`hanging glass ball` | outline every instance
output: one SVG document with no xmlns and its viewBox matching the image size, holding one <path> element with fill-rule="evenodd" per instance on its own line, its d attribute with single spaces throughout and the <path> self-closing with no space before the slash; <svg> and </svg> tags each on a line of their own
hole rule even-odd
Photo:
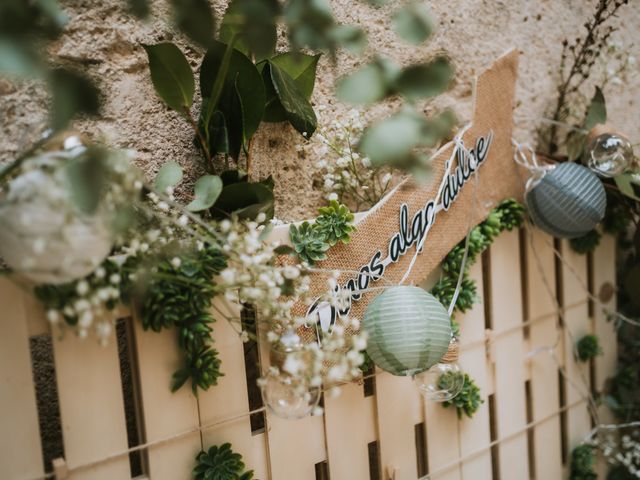
<svg viewBox="0 0 640 480">
<path fill-rule="evenodd" d="M 594 228 L 604 217 L 606 205 L 606 193 L 601 181 L 596 175 L 584 166 L 571 162 L 566 162 L 558 165 L 549 171 L 532 185 L 525 195 L 525 200 L 530 217 L 536 226 L 555 237 L 562 238 L 575 238 L 583 236 Z"/>
<path fill-rule="evenodd" d="M 300 385 L 296 385 L 291 376 L 285 373 L 274 371 L 270 371 L 264 379 L 261 386 L 261 391 L 264 404 L 268 407 L 270 411 L 280 418 L 289 419 L 300 419 L 309 415 L 318 404 L 320 397 L 320 387 L 312 387 L 308 389 Z"/>
<path fill-rule="evenodd" d="M 423 394 L 428 400 L 438 402 L 443 402 L 451 400 L 457 396 L 462 390 L 464 386 L 464 375 L 457 363 L 438 363 L 427 370 L 414 376 L 414 381 L 421 394 Z"/>
<path fill-rule="evenodd" d="M 622 136 L 615 134 L 605 133 L 598 136 L 591 141 L 588 148 L 588 165 L 591 170 L 601 176 L 609 178 L 619 175 L 630 169 L 634 160 L 634 156 L 632 146 L 628 139 Z"/>
<path fill-rule="evenodd" d="M 421 288 L 413 286 L 396 286 L 387 289 L 370 303 L 364 316 L 363 327 L 368 334 L 367 352 L 377 366 L 394 375 L 409 376 L 426 370 L 439 361 L 447 351 L 452 332 L 450 318 L 444 306 L 432 295 Z"/>
<path fill-rule="evenodd" d="M 281 336 L 279 342 L 276 347 L 280 352 L 285 353 L 290 353 L 300 351 L 304 346 L 302 341 L 296 332 L 292 329 L 287 329 Z"/>
</svg>

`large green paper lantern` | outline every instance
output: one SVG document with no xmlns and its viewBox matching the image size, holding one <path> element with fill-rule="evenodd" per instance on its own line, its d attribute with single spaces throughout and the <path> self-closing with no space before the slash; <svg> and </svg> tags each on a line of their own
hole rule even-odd
<svg viewBox="0 0 640 480">
<path fill-rule="evenodd" d="M 424 371 L 439 362 L 448 349 L 452 334 L 450 318 L 444 306 L 432 295 L 420 288 L 412 286 L 395 286 L 387 289 L 370 303 L 364 316 L 363 327 L 368 334 L 367 353 L 379 367 L 392 374 L 402 376 L 413 375 Z"/>
</svg>

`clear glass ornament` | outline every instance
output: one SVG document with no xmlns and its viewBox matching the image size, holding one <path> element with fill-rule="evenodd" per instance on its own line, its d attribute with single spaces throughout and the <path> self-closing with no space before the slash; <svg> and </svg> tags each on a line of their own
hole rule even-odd
<svg viewBox="0 0 640 480">
<path fill-rule="evenodd" d="M 284 353 L 290 353 L 300 351 L 303 347 L 303 342 L 297 334 L 293 329 L 287 329 L 281 336 L 279 341 L 275 347 L 279 352 Z"/>
<path fill-rule="evenodd" d="M 451 400 L 457 396 L 462 390 L 464 386 L 464 375 L 457 363 L 438 363 L 427 370 L 414 376 L 414 381 L 421 394 L 422 394 L 429 400 L 437 402 L 443 402 Z"/>
<path fill-rule="evenodd" d="M 311 414 L 314 409 L 318 404 L 320 397 L 320 388 L 316 387 L 306 388 L 301 385 L 295 385 L 291 376 L 285 373 L 274 371 L 270 371 L 264 379 L 261 386 L 261 392 L 264 403 L 276 416 L 286 419 L 301 419 Z"/>
<path fill-rule="evenodd" d="M 599 175 L 609 178 L 619 175 L 631 169 L 634 159 L 633 149 L 631 143 L 625 137 L 614 134 L 606 133 L 598 136 L 590 142 L 588 150 L 589 157 L 588 161 L 588 165 L 590 169 Z"/>
</svg>

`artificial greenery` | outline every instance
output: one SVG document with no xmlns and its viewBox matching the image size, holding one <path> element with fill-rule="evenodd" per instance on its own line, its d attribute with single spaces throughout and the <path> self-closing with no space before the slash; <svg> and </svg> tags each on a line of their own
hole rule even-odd
<svg viewBox="0 0 640 480">
<path fill-rule="evenodd" d="M 577 342 L 576 346 L 576 350 L 577 356 L 580 361 L 585 362 L 590 360 L 602 354 L 602 350 L 597 335 L 589 334 L 584 336 Z"/>
<path fill-rule="evenodd" d="M 183 253 L 179 256 L 154 260 L 155 271 L 136 285 L 126 282 L 122 284 L 123 292 L 134 292 L 132 300 L 144 329 L 150 329 L 157 332 L 167 328 L 178 328 L 179 345 L 184 355 L 184 366 L 174 373 L 171 387 L 172 391 L 177 390 L 190 378 L 194 395 L 199 387 L 204 390 L 217 383 L 217 379 L 222 375 L 216 349 L 212 348 L 211 325 L 215 320 L 210 312 L 212 302 L 215 292 L 214 277 L 227 266 L 225 258 L 217 248 L 206 247 L 201 250 Z M 141 259 L 137 257 L 130 257 L 124 267 L 136 271 L 140 266 Z"/>
<path fill-rule="evenodd" d="M 327 250 L 339 242 L 347 244 L 350 240 L 350 235 L 355 229 L 353 224 L 354 216 L 347 207 L 334 200 L 327 206 L 319 209 L 318 216 L 313 223 L 305 221 L 298 226 L 292 224 L 289 231 L 291 243 L 295 252 L 300 259 L 312 265 L 327 258 Z"/>
<path fill-rule="evenodd" d="M 314 265 L 316 261 L 321 261 L 327 258 L 326 252 L 331 247 L 327 240 L 326 236 L 311 223 L 305 221 L 297 227 L 294 225 L 290 225 L 290 238 L 294 249 L 296 253 L 301 260 L 306 262 L 310 265 Z"/>
<path fill-rule="evenodd" d="M 572 452 L 569 479 L 572 480 L 597 480 L 597 474 L 595 471 L 596 459 L 595 450 L 592 445 L 583 444 L 576 447 Z"/>
<path fill-rule="evenodd" d="M 479 388 L 468 374 L 464 374 L 464 386 L 459 394 L 452 399 L 442 403 L 444 408 L 456 407 L 457 416 L 461 419 L 465 414 L 469 419 L 473 416 L 480 406 L 484 401 L 481 397 Z M 457 383 L 457 379 L 453 381 L 452 376 L 458 376 L 463 374 L 458 372 L 448 372 L 441 375 L 439 379 L 439 388 L 443 390 L 448 388 L 452 384 Z"/>
<path fill-rule="evenodd" d="M 196 457 L 197 464 L 192 473 L 195 480 L 249 480 L 253 479 L 253 471 L 247 471 L 241 455 L 233 451 L 230 443 L 226 443 L 221 446 L 211 446 L 208 451 L 201 451 Z"/>
<path fill-rule="evenodd" d="M 315 221 L 315 227 L 318 232 L 323 235 L 329 245 L 333 246 L 340 242 L 347 244 L 350 240 L 350 235 L 356 228 L 353 226 L 354 216 L 346 206 L 340 204 L 335 200 L 331 200 L 328 206 L 319 208 L 319 214 Z"/>
<path fill-rule="evenodd" d="M 475 281 L 468 276 L 469 267 L 474 264 L 478 257 L 502 231 L 509 231 L 520 226 L 524 219 L 524 206 L 512 199 L 506 199 L 499 204 L 489 215 L 485 220 L 471 230 L 469 236 L 467 260 L 464 269 L 461 273 L 462 262 L 465 250 L 466 239 L 457 244 L 444 259 L 442 264 L 443 272 L 442 276 L 434 286 L 431 292 L 443 305 L 447 306 L 451 304 L 458 280 L 459 275 L 463 275 L 460 291 L 457 299 L 454 311 L 467 312 L 477 300 Z"/>
<path fill-rule="evenodd" d="M 600 242 L 601 238 L 601 234 L 597 229 L 593 229 L 583 236 L 582 237 L 574 238 L 569 241 L 571 249 L 577 253 L 582 254 L 586 254 L 595 251 Z"/>
</svg>

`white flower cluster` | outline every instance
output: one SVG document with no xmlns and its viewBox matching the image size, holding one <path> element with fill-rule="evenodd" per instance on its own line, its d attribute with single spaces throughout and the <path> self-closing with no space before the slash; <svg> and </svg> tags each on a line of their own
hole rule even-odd
<svg viewBox="0 0 640 480">
<path fill-rule="evenodd" d="M 59 310 L 51 308 L 46 313 L 47 319 L 53 328 L 57 328 L 62 331 L 71 324 L 77 335 L 81 338 L 86 338 L 90 330 L 94 332 L 100 344 L 106 345 L 111 334 L 116 317 L 110 312 L 118 305 L 120 298 L 120 290 L 121 276 L 117 271 L 117 264 L 108 261 L 110 273 L 102 266 L 98 267 L 89 277 L 74 283 L 75 291 L 67 297 L 68 302 Z"/>
<path fill-rule="evenodd" d="M 295 322 L 291 310 L 297 298 L 302 298 L 309 292 L 309 278 L 302 274 L 300 266 L 294 265 L 276 265 L 277 254 L 274 250 L 280 245 L 265 240 L 266 232 L 263 223 L 267 219 L 262 212 L 255 221 L 241 222 L 237 220 L 224 220 L 219 223 L 218 227 L 224 239 L 222 249 L 223 253 L 228 256 L 228 267 L 221 272 L 216 288 L 220 290 L 231 301 L 250 304 L 260 313 L 262 321 L 276 327 L 292 326 Z"/>
<path fill-rule="evenodd" d="M 606 460 L 611 465 L 620 465 L 626 468 L 630 474 L 636 478 L 640 478 L 640 430 L 627 428 L 608 433 L 602 435 L 594 442 L 599 448 Z"/>
<path fill-rule="evenodd" d="M 220 223 L 220 229 L 227 238 L 222 250 L 229 255 L 227 268 L 221 272 L 217 286 L 224 293 L 228 300 L 242 304 L 251 304 L 256 310 L 263 333 L 275 352 L 280 354 L 282 374 L 291 377 L 293 387 L 302 395 L 310 388 L 349 381 L 362 375 L 359 367 L 364 361 L 363 351 L 366 347 L 366 337 L 363 333 L 356 335 L 347 335 L 347 331 L 352 332 L 359 330 L 360 322 L 355 319 L 341 318 L 334 326 L 331 334 L 322 339 L 322 343 L 304 343 L 296 332 L 303 328 L 309 328 L 307 317 L 293 314 L 296 303 L 307 305 L 311 302 L 309 294 L 309 278 L 301 265 L 280 264 L 276 262 L 278 244 L 264 240 L 264 226 L 259 224 L 265 218 L 257 218 L 258 222 L 236 222 L 225 220 Z M 340 297 L 336 296 L 331 299 L 339 303 Z M 311 325 L 313 331 L 315 336 L 315 325 Z"/>
<path fill-rule="evenodd" d="M 361 211 L 373 207 L 388 191 L 391 185 L 392 175 L 388 167 L 378 168 L 372 167 L 370 159 L 362 156 L 355 150 L 365 127 L 361 112 L 355 109 L 350 111 L 345 115 L 331 118 L 331 122 L 321 126 L 310 142 L 299 148 L 318 159 L 315 165 L 322 178 L 322 188 L 327 200 L 336 200 L 350 207 L 351 211 Z M 319 106 L 318 111 L 321 120 L 325 107 Z"/>
</svg>

